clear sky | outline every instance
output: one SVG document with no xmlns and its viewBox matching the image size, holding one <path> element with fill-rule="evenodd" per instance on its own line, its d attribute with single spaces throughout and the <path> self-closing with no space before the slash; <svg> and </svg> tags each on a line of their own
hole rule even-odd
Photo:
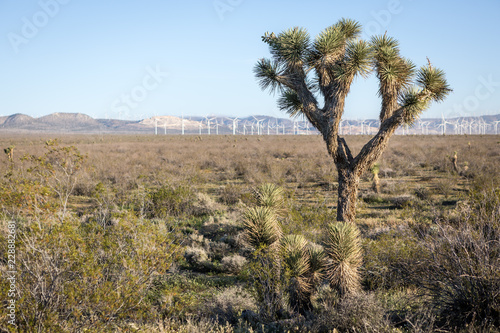
<svg viewBox="0 0 500 333">
<path fill-rule="evenodd" d="M 445 102 L 433 105 L 423 116 L 428 117 L 500 114 L 500 0 L 466 1 L 435 1 L 387 0 L 381 1 L 205 0 L 171 1 L 167 0 L 117 1 L 89 0 L 0 0 L 0 115 L 22 113 L 37 117 L 56 112 L 81 112 L 96 118 L 142 119 L 156 115 L 182 115 L 203 116 L 208 115 L 245 116 L 255 114 L 285 116 L 276 107 L 276 97 L 260 90 L 251 69 L 259 58 L 270 56 L 267 47 L 260 39 L 265 31 L 279 32 L 296 25 L 307 28 L 312 37 L 342 17 L 355 19 L 364 26 L 363 37 L 386 32 L 399 40 L 402 54 L 420 66 L 425 64 L 427 56 L 435 66 L 443 69 L 454 92 Z M 380 104 L 375 77 L 365 80 L 359 79 L 354 83 L 346 105 L 346 117 L 352 119 L 377 118 Z"/>
</svg>

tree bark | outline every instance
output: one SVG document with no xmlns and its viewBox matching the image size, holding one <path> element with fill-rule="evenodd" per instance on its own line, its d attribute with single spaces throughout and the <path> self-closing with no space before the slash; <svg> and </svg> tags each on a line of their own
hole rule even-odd
<svg viewBox="0 0 500 333">
<path fill-rule="evenodd" d="M 338 192 L 337 215 L 337 221 L 348 222 L 354 222 L 356 214 L 356 208 L 358 192 L 360 178 L 351 168 L 344 169 L 338 168 Z"/>
</svg>

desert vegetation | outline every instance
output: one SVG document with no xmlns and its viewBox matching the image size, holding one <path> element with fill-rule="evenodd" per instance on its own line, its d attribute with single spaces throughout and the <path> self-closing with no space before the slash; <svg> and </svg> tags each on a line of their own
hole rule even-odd
<svg viewBox="0 0 500 333">
<path fill-rule="evenodd" d="M 0 313 L 2 331 L 39 332 L 121 331 L 128 332 L 441 332 L 499 332 L 500 290 L 500 140 L 499 136 L 395 136 L 379 160 L 376 168 L 361 174 L 355 223 L 336 222 L 338 176 L 320 136 L 223 136 L 71 135 L 51 136 L 1 135 L 1 147 L 15 146 L 15 154 L 1 157 L 0 206 L 1 210 L 0 265 L 4 277 L 7 273 L 7 230 L 10 220 L 16 223 L 16 329 L 7 324 L 7 311 Z M 359 152 L 369 137 L 345 136 L 353 153 Z M 0 285 L 4 310 L 10 284 L 1 278 Z"/>
</svg>

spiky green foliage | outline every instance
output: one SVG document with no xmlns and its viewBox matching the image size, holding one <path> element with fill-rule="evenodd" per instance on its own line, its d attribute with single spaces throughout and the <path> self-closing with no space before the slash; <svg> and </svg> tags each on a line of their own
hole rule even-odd
<svg viewBox="0 0 500 333">
<path fill-rule="evenodd" d="M 278 63 L 272 61 L 268 59 L 260 59 L 254 67 L 254 72 L 256 77 L 258 78 L 260 87 L 264 90 L 269 89 L 272 93 L 282 90 L 281 84 L 278 80 L 278 76 L 281 75 L 281 69 Z"/>
<path fill-rule="evenodd" d="M 267 207 L 273 209 L 278 212 L 283 209 L 284 203 L 284 195 L 283 188 L 271 183 L 265 183 L 254 189 L 254 196 L 256 200 L 258 206 Z"/>
<path fill-rule="evenodd" d="M 430 63 L 426 66 L 421 67 L 417 75 L 416 81 L 425 91 L 430 93 L 429 97 L 433 100 L 438 102 L 443 101 L 448 94 L 452 91 L 449 86 L 445 77 L 445 73 L 441 70 L 433 67 Z"/>
<path fill-rule="evenodd" d="M 430 63 L 428 65 L 420 68 L 417 74 L 416 82 L 418 86 L 414 86 L 407 89 L 399 96 L 399 104 L 404 107 L 403 120 L 406 124 L 411 125 L 418 119 L 423 111 L 429 107 L 431 101 L 441 102 L 452 91 L 447 82 L 443 71 L 435 68 Z"/>
<path fill-rule="evenodd" d="M 324 273 L 323 275 L 325 264 L 325 253 L 322 247 L 316 244 L 310 243 L 307 249 L 309 260 L 309 270 L 308 274 L 310 281 L 311 285 L 314 286 L 318 284 L 323 277 Z"/>
<path fill-rule="evenodd" d="M 288 68 L 298 68 L 302 66 L 308 55 L 308 50 L 310 43 L 310 39 L 309 35 L 305 29 L 297 27 L 292 28 L 281 32 L 277 37 L 273 33 L 264 35 L 263 39 L 270 47 L 271 54 L 280 64 L 284 65 Z"/>
<path fill-rule="evenodd" d="M 346 50 L 345 65 L 346 63 L 347 72 L 352 76 L 360 75 L 365 78 L 366 78 L 372 69 L 372 55 L 373 51 L 371 46 L 368 42 L 361 40 L 357 40 L 348 43 Z"/>
<path fill-rule="evenodd" d="M 301 235 L 287 235 L 281 241 L 281 257 L 282 257 L 290 280 L 288 288 L 290 306 L 294 309 L 300 311 L 304 311 L 310 304 L 310 296 L 313 289 L 308 274 L 310 270 L 309 256 L 307 251 L 308 243 L 306 239 Z"/>
<path fill-rule="evenodd" d="M 318 64 L 318 61 L 325 60 L 321 58 L 330 58 L 327 60 L 334 60 L 337 56 L 341 55 L 343 49 L 348 41 L 355 39 L 361 32 L 361 27 L 359 23 L 353 20 L 343 18 L 333 25 L 323 30 L 316 38 L 313 44 L 310 60 L 310 64 L 313 65 Z"/>
<path fill-rule="evenodd" d="M 277 34 L 267 32 L 262 38 L 270 47 L 272 60 L 262 59 L 256 64 L 254 71 L 262 89 L 268 89 L 272 92 L 280 91 L 281 95 L 278 101 L 279 108 L 294 117 L 304 115 L 316 126 L 315 120 L 311 116 L 311 112 L 322 112 L 329 115 L 332 107 L 343 106 L 343 100 L 347 95 L 354 78 L 359 75 L 365 78 L 374 70 L 379 81 L 379 94 L 382 100 L 380 118 L 382 122 L 390 117 L 401 107 L 409 106 L 404 115 L 404 122 L 410 124 L 420 116 L 420 112 L 429 107 L 429 101 L 441 101 L 451 91 L 442 71 L 429 66 L 424 66 L 416 73 L 415 64 L 400 55 L 399 44 L 397 40 L 386 35 L 372 37 L 370 42 L 358 39 L 362 28 L 358 22 L 347 19 L 342 19 L 333 25 L 325 29 L 311 42 L 306 29 L 296 27 Z M 315 109 L 314 93 L 319 91 L 325 99 L 324 110 Z M 426 94 L 414 94 L 413 84 L 417 84 Z M 341 115 L 344 110 L 334 110 L 335 116 Z M 330 130 L 318 128 L 324 133 Z M 396 120 L 401 125 L 401 117 Z M 312 109 L 306 110 L 304 105 Z"/>
<path fill-rule="evenodd" d="M 391 37 L 384 35 L 382 36 L 374 36 L 371 41 L 373 49 L 373 63 L 379 82 L 379 95 L 382 99 L 382 107 L 380 117 L 381 122 L 390 117 L 399 106 L 398 101 L 401 92 L 409 88 L 412 82 L 415 70 L 414 64 L 400 55 L 398 41 Z"/>
<path fill-rule="evenodd" d="M 405 124 L 412 125 L 420 116 L 423 111 L 428 108 L 429 102 L 429 98 L 422 98 L 421 96 L 422 90 L 416 87 L 411 87 L 401 94 L 399 98 L 399 104 L 404 107 L 403 117 L 403 121 Z"/>
<path fill-rule="evenodd" d="M 291 277 L 304 277 L 309 270 L 309 258 L 307 250 L 308 243 L 306 239 L 301 235 L 289 235 L 282 238 L 281 243 L 281 248 L 285 264 L 289 270 Z"/>
<path fill-rule="evenodd" d="M 336 289 L 341 296 L 355 292 L 360 289 L 360 275 L 358 270 L 362 263 L 362 253 L 359 229 L 353 223 L 337 222 L 329 225 L 327 229 L 327 236 L 324 247 L 327 260 L 326 267 L 326 276 L 330 283 L 331 287 Z"/>
<path fill-rule="evenodd" d="M 285 89 L 281 96 L 278 100 L 278 106 L 281 110 L 286 112 L 290 117 L 295 118 L 301 115 L 303 111 L 303 105 L 298 96 L 296 92 L 290 89 Z"/>
<path fill-rule="evenodd" d="M 245 234 L 245 238 L 249 245 L 256 249 L 265 248 L 273 245 L 281 238 L 282 234 L 281 227 L 272 208 L 259 206 L 250 208 L 244 213 L 244 218 L 243 225 Z"/>
</svg>

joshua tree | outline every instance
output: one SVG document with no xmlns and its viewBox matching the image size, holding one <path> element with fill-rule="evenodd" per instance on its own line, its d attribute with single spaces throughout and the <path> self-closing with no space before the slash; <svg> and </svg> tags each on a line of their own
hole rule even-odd
<svg viewBox="0 0 500 333">
<path fill-rule="evenodd" d="M 279 107 L 293 116 L 304 115 L 322 135 L 328 150 L 336 165 L 338 174 L 338 192 L 337 221 L 354 221 L 358 188 L 361 175 L 375 163 L 387 146 L 389 139 L 398 127 L 404 124 L 412 124 L 429 105 L 433 101 L 442 101 L 450 91 L 443 71 L 432 66 L 430 62 L 417 70 L 412 62 L 400 55 L 398 41 L 385 35 L 375 36 L 369 41 L 358 39 L 362 29 L 359 23 L 348 19 L 342 19 L 335 24 L 325 29 L 312 42 L 305 28 L 293 28 L 277 34 L 267 32 L 261 39 L 269 45 L 272 59 L 260 59 L 253 70 L 263 89 L 269 89 L 273 92 L 278 91 L 281 95 L 278 101 Z M 379 80 L 379 94 L 382 100 L 380 114 L 380 126 L 378 132 L 361 150 L 357 156 L 353 156 L 344 139 L 339 136 L 339 126 L 344 110 L 344 104 L 354 78 L 358 76 L 366 77 L 373 71 Z M 321 106 L 318 100 L 319 96 L 324 97 Z"/>
<path fill-rule="evenodd" d="M 379 165 L 380 164 L 376 163 L 370 169 L 373 175 L 372 182 L 372 188 L 375 193 L 380 193 L 380 181 L 378 176 L 379 172 Z"/>
<path fill-rule="evenodd" d="M 460 173 L 459 171 L 457 162 L 458 160 L 457 152 L 455 151 L 453 156 L 451 158 L 451 163 L 452 161 L 454 171 L 458 174 Z"/>
<path fill-rule="evenodd" d="M 4 149 L 4 151 L 8 158 L 9 162 L 13 162 L 13 154 L 15 146 L 12 145 Z"/>
</svg>

